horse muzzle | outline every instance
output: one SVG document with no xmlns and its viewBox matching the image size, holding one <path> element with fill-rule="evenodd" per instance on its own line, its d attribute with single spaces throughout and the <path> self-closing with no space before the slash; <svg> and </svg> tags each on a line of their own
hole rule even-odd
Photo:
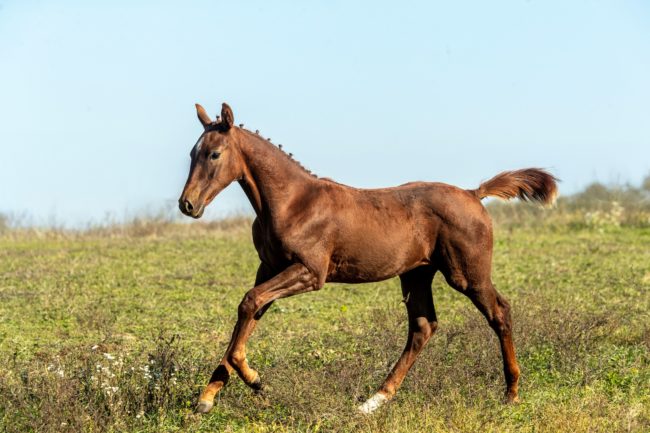
<svg viewBox="0 0 650 433">
<path fill-rule="evenodd" d="M 203 203 L 199 205 L 187 199 L 181 197 L 179 200 L 179 209 L 184 215 L 189 216 L 196 219 L 200 218 L 203 214 L 205 207 Z"/>
</svg>

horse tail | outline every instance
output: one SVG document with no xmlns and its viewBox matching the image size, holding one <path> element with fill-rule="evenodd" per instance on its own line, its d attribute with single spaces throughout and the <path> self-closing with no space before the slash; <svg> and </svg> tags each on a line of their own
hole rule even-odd
<svg viewBox="0 0 650 433">
<path fill-rule="evenodd" d="M 540 203 L 544 205 L 553 205 L 557 196 L 557 183 L 558 179 L 543 169 L 532 168 L 518 170 L 506 171 L 501 173 L 481 184 L 478 189 L 469 191 L 473 193 L 480 199 L 490 196 L 494 196 L 502 199 L 507 200 L 517 197 L 524 201 L 531 201 Z"/>
</svg>

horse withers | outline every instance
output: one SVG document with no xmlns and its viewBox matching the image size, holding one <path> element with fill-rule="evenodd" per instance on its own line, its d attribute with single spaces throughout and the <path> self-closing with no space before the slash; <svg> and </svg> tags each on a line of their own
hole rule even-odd
<svg viewBox="0 0 650 433">
<path fill-rule="evenodd" d="M 204 130 L 192 150 L 189 175 L 179 202 L 180 210 L 186 215 L 200 219 L 206 206 L 227 186 L 235 180 L 241 185 L 256 214 L 252 227 L 254 244 L 260 259 L 254 286 L 246 293 L 238 307 L 238 318 L 228 348 L 200 397 L 197 412 L 209 412 L 215 396 L 226 383 L 234 370 L 247 385 L 257 390 L 262 388 L 260 376 L 246 361 L 246 343 L 257 323 L 275 300 L 320 289 L 326 282 L 353 283 L 375 282 L 399 276 L 408 316 L 408 338 L 403 352 L 377 392 L 358 408 L 362 413 L 370 413 L 393 397 L 420 352 L 437 328 L 431 285 L 435 272 L 440 271 L 450 286 L 467 296 L 485 317 L 499 339 L 505 376 L 507 402 L 518 401 L 518 382 L 520 371 L 516 360 L 509 303 L 494 288 L 491 278 L 493 237 L 491 220 L 480 200 L 486 197 L 518 198 L 548 205 L 553 202 L 557 193 L 556 178 L 543 170 L 533 168 L 503 172 L 471 191 L 442 183 L 414 182 L 391 188 L 359 189 L 314 176 L 283 151 L 258 134 L 236 126 L 231 108 L 224 102 L 219 120 L 213 122 L 201 105 L 196 104 L 197 114 Z"/>
</svg>

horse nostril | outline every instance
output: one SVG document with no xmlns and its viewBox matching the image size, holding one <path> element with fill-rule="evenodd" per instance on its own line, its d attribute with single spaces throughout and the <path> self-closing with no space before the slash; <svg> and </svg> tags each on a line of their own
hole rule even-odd
<svg viewBox="0 0 650 433">
<path fill-rule="evenodd" d="M 193 208 L 193 207 L 192 203 L 188 200 L 185 200 L 184 204 L 187 212 L 192 212 Z"/>
</svg>

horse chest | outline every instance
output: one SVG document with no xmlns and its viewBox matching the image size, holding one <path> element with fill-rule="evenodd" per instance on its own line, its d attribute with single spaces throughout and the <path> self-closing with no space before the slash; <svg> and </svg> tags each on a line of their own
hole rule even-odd
<svg viewBox="0 0 650 433">
<path fill-rule="evenodd" d="M 256 228 L 254 225 L 253 237 L 256 250 L 261 261 L 273 269 L 280 270 L 284 269 L 291 261 L 292 253 L 286 244 L 267 226 L 258 223 Z"/>
</svg>

